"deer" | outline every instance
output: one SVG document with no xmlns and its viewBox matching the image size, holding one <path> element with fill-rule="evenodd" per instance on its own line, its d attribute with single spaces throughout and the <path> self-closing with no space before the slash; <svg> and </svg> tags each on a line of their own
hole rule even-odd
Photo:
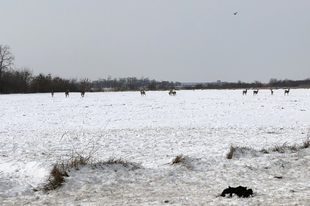
<svg viewBox="0 0 310 206">
<path fill-rule="evenodd" d="M 52 98 L 54 95 L 54 91 L 52 91 L 51 94 Z"/>
<path fill-rule="evenodd" d="M 170 97 L 171 96 L 173 92 L 172 88 L 169 92 Z"/>
<path fill-rule="evenodd" d="M 246 95 L 247 93 L 247 89 L 242 91 L 244 92 L 241 94 Z"/>
<path fill-rule="evenodd" d="M 80 94 L 81 92 L 81 97 L 84 97 L 85 93 L 85 91 L 81 91 Z"/>
<path fill-rule="evenodd" d="M 176 91 L 173 91 L 172 88 L 169 92 L 170 97 L 171 95 L 175 96 L 176 95 Z"/>
<path fill-rule="evenodd" d="M 146 94 L 144 90 L 142 90 L 140 91 L 141 95 L 142 96 L 146 96 Z"/>
<path fill-rule="evenodd" d="M 69 97 L 69 91 L 68 89 L 65 93 L 65 96 L 66 98 Z"/>
<path fill-rule="evenodd" d="M 284 91 L 284 95 L 289 95 L 289 93 L 290 89 Z"/>
<path fill-rule="evenodd" d="M 259 90 L 258 88 L 255 92 L 255 90 L 253 91 L 253 95 L 257 95 Z"/>
</svg>

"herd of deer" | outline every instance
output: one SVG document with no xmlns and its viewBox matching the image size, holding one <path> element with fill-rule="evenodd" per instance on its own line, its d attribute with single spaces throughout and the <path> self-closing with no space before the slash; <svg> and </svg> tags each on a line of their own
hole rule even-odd
<svg viewBox="0 0 310 206">
<path fill-rule="evenodd" d="M 289 93 L 290 89 L 285 89 L 284 91 L 284 95 L 289 95 Z M 257 95 L 259 90 L 258 88 L 257 90 L 253 90 L 253 95 Z M 242 94 L 245 95 L 247 94 L 247 89 L 245 90 L 243 90 Z M 270 89 L 271 93 L 271 95 L 273 95 L 273 91 L 274 90 Z"/>
<path fill-rule="evenodd" d="M 170 96 L 175 96 L 176 95 L 176 91 L 172 90 L 170 90 L 169 93 Z M 146 96 L 146 92 L 143 90 L 140 91 L 141 95 L 142 96 Z"/>
<path fill-rule="evenodd" d="M 170 90 L 169 93 L 170 96 L 174 96 L 176 95 L 176 91 L 172 90 Z M 284 91 L 284 95 L 289 95 L 289 93 L 290 89 L 285 89 Z M 259 89 L 255 90 L 253 90 L 253 95 L 257 95 L 259 91 Z M 141 95 L 142 96 L 146 96 L 146 92 L 143 90 L 140 91 Z M 66 98 L 69 97 L 69 91 L 68 89 L 65 93 L 65 96 Z M 82 98 L 83 96 L 84 98 L 85 92 L 85 91 L 81 91 L 80 93 Z M 244 95 L 248 94 L 247 93 L 247 89 L 245 90 L 243 90 L 242 93 Z M 270 89 L 271 93 L 271 95 L 273 95 L 273 91 L 274 90 Z M 54 95 L 54 91 L 51 92 L 52 98 Z"/>
<path fill-rule="evenodd" d="M 69 97 L 69 91 L 68 89 L 65 93 L 65 96 L 66 98 Z M 85 91 L 81 91 L 80 93 L 82 98 L 83 96 L 84 98 L 85 92 Z M 54 95 L 54 91 L 51 92 L 52 98 Z"/>
</svg>

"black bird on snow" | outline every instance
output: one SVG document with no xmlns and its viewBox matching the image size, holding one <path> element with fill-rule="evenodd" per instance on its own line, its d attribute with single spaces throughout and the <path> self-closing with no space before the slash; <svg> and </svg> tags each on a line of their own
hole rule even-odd
<svg viewBox="0 0 310 206">
<path fill-rule="evenodd" d="M 234 12 L 236 13 L 232 13 L 235 15 L 237 15 L 238 12 Z"/>
</svg>

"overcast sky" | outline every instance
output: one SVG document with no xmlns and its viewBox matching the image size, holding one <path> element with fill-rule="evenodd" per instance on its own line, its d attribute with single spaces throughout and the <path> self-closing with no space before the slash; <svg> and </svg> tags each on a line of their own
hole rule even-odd
<svg viewBox="0 0 310 206">
<path fill-rule="evenodd" d="M 0 0 L 0 45 L 9 45 L 15 57 L 15 68 L 29 67 L 35 75 L 40 73 L 67 78 L 87 78 L 94 80 L 110 76 L 114 78 L 125 77 L 147 77 L 151 79 L 186 82 L 239 81 L 247 82 L 260 81 L 266 84 L 271 78 L 300 80 L 310 78 L 310 0 L 304 0 L 124 0 L 4 0 Z M 238 12 L 236 16 L 232 14 Z"/>
</svg>

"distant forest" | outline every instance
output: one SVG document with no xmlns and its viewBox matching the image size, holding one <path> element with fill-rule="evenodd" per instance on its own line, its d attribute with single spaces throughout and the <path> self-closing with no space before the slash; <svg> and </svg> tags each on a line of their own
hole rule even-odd
<svg viewBox="0 0 310 206">
<path fill-rule="evenodd" d="M 138 78 L 134 77 L 122 78 L 113 78 L 109 77 L 106 79 L 101 79 L 94 81 L 87 79 L 83 79 L 79 80 L 75 79 L 65 79 L 57 76 L 53 77 L 51 74 L 43 75 L 45 74 L 33 75 L 29 69 L 23 69 L 17 70 L 9 69 L 1 72 L 0 85 L 0 94 L 19 93 L 42 93 L 54 91 L 55 92 L 64 92 L 68 90 L 71 92 L 77 92 L 84 91 L 88 92 L 111 91 L 127 91 L 150 90 L 159 90 L 182 89 L 225 89 L 266 88 L 310 88 L 310 78 L 303 80 L 290 80 L 286 79 L 284 80 L 270 79 L 269 83 L 265 84 L 258 81 L 251 83 L 247 83 L 239 81 L 235 83 L 231 82 L 221 82 L 192 84 L 186 85 L 179 82 L 150 80 L 149 78 Z"/>
<path fill-rule="evenodd" d="M 42 93 L 54 91 L 55 92 L 64 92 L 68 90 L 71 92 L 78 92 L 83 91 L 87 92 L 106 91 L 126 91 L 149 90 L 164 90 L 173 89 L 181 86 L 181 82 L 158 81 L 145 78 L 127 77 L 129 78 L 113 78 L 109 77 L 106 79 L 101 79 L 94 81 L 87 79 L 83 79 L 79 80 L 75 79 L 67 79 L 56 76 L 54 77 L 50 74 L 44 75 L 46 74 L 33 75 L 29 69 L 23 69 L 17 70 L 9 69 L 1 72 L 0 85 L 0 94 L 19 93 Z"/>
</svg>

